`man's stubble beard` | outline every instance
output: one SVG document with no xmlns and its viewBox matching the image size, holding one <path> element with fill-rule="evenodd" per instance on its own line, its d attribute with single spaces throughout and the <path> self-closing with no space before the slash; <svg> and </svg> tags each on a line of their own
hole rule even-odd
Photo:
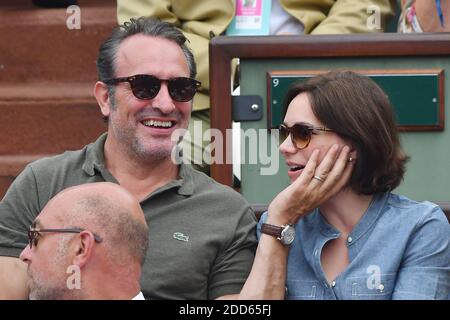
<svg viewBox="0 0 450 320">
<path fill-rule="evenodd" d="M 50 281 L 42 279 L 37 275 L 29 275 L 33 285 L 30 292 L 29 299 L 32 300 L 62 300 L 79 299 L 81 294 L 80 290 L 70 290 L 67 286 L 67 278 L 69 275 L 64 272 L 66 270 L 61 271 L 59 279 L 54 278 L 55 274 L 47 270 L 43 272 L 49 272 L 49 277 L 54 281 Z M 57 249 L 54 254 L 51 265 L 59 267 L 66 264 L 66 253 L 68 249 L 68 243 L 69 237 L 66 237 L 59 243 Z"/>
<path fill-rule="evenodd" d="M 164 142 L 155 141 L 146 145 L 142 138 L 140 139 L 135 133 L 135 129 L 128 127 L 123 127 L 116 125 L 112 122 L 111 124 L 113 128 L 114 134 L 123 150 L 127 155 L 131 159 L 135 158 L 142 162 L 159 162 L 166 159 L 170 157 L 171 153 L 171 148 L 163 147 Z M 111 122 L 115 120 L 110 119 Z"/>
<path fill-rule="evenodd" d="M 141 162 L 154 163 L 159 163 L 165 160 L 172 158 L 172 153 L 176 151 L 180 146 L 180 143 L 183 138 L 184 133 L 176 139 L 173 137 L 170 139 L 172 143 L 171 147 L 167 148 L 156 147 L 149 150 L 145 146 L 139 139 L 135 133 L 137 127 L 133 128 L 129 126 L 124 127 L 112 119 L 111 115 L 108 120 L 110 128 L 112 129 L 117 139 L 125 154 L 132 159 L 136 159 Z M 112 114 L 118 111 L 118 107 L 115 95 L 115 91 L 114 88 L 109 88 L 108 94 L 110 99 L 111 113 Z M 158 147 L 159 141 L 155 141 L 154 145 Z M 187 125 L 183 130 L 188 131 Z M 189 124 L 190 119 L 188 119 Z M 192 105 L 191 110 L 192 112 Z"/>
<path fill-rule="evenodd" d="M 157 163 L 171 158 L 172 150 L 179 143 L 172 142 L 172 146 L 168 148 L 164 145 L 168 142 L 161 142 L 155 139 L 150 143 L 154 146 L 147 147 L 144 142 L 140 140 L 136 133 L 137 126 L 134 128 L 128 125 L 124 127 L 123 125 L 115 121 L 115 117 L 109 116 L 109 125 L 123 150 L 127 155 L 128 157 L 137 159 L 141 162 L 150 162 Z M 113 100 L 112 113 L 117 112 L 117 106 Z"/>
</svg>

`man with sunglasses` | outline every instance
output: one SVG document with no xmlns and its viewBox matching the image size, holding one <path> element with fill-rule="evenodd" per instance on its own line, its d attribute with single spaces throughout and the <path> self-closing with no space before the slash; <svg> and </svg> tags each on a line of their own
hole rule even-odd
<svg viewBox="0 0 450 320">
<path fill-rule="evenodd" d="M 94 92 L 102 113 L 108 122 L 108 131 L 95 142 L 78 151 L 69 152 L 29 164 L 13 183 L 0 204 L 0 298 L 23 298 L 27 296 L 26 284 L 26 266 L 17 259 L 20 253 L 27 245 L 29 227 L 50 199 L 65 188 L 92 182 L 110 182 L 119 184 L 138 199 L 149 223 L 149 240 L 152 245 L 148 251 L 141 280 L 142 291 L 147 298 L 166 299 L 213 299 L 239 293 L 251 269 L 256 247 L 256 219 L 246 200 L 230 188 L 221 185 L 189 165 L 172 161 L 172 152 L 188 126 L 194 95 L 200 85 L 196 78 L 196 66 L 192 53 L 186 45 L 185 36 L 170 23 L 141 18 L 131 20 L 113 31 L 100 48 L 97 64 L 99 80 L 95 85 Z M 55 233 L 46 234 L 41 231 L 42 239 L 60 236 Z M 59 229 L 59 225 L 47 224 L 38 228 Z M 75 223 L 72 227 L 81 227 Z"/>
<path fill-rule="evenodd" d="M 198 79 L 203 83 L 194 102 L 194 108 L 189 129 L 192 139 L 184 139 L 182 143 L 187 151 L 192 150 L 191 160 L 203 171 L 209 170 L 208 163 L 195 155 L 203 153 L 208 143 L 201 139 L 210 127 L 209 104 L 209 43 L 213 37 L 225 34 L 232 35 L 236 32 L 240 34 L 255 35 L 280 35 L 364 33 L 383 32 L 387 21 L 394 16 L 396 0 L 289 0 L 260 0 L 251 2 L 257 6 L 251 9 L 244 7 L 250 3 L 242 0 L 225 0 L 221 1 L 205 0 L 185 1 L 163 0 L 117 0 L 117 15 L 119 23 L 126 21 L 133 17 L 143 16 L 156 18 L 173 23 L 178 27 L 189 40 L 190 45 L 198 63 Z M 199 140 L 196 132 L 196 128 L 203 128 Z M 265 8 L 269 8 L 269 15 L 264 14 Z M 373 25 L 374 20 L 381 25 Z"/>
<path fill-rule="evenodd" d="M 146 256 L 148 244 L 148 229 L 144 215 L 138 202 L 133 196 L 117 184 L 103 182 L 86 184 L 65 189 L 52 198 L 32 223 L 28 232 L 28 244 L 20 255 L 20 259 L 27 264 L 29 299 L 84 299 L 105 299 L 140 300 L 144 299 L 140 289 L 141 268 Z"/>
</svg>

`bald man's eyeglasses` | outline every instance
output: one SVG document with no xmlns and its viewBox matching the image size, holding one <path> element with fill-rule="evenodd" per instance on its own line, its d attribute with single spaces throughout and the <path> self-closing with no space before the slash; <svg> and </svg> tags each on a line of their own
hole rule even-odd
<svg viewBox="0 0 450 320">
<path fill-rule="evenodd" d="M 30 228 L 28 232 L 28 238 L 30 249 L 34 246 L 36 247 L 38 243 L 39 237 L 42 237 L 41 233 L 79 233 L 87 230 L 79 228 L 52 229 L 36 229 L 32 226 L 30 226 Z M 94 233 L 93 234 L 96 243 L 100 243 L 104 240 L 102 238 Z"/>
<path fill-rule="evenodd" d="M 162 82 L 167 82 L 168 87 L 168 91 L 172 99 L 178 102 L 186 102 L 192 100 L 194 96 L 201 84 L 202 83 L 192 78 L 182 77 L 178 77 L 167 79 L 160 79 L 152 75 L 141 75 L 143 74 L 106 80 L 105 83 L 110 85 L 114 85 L 121 82 L 129 82 L 133 94 L 136 98 L 144 100 L 149 100 L 156 97 L 160 90 Z"/>
</svg>

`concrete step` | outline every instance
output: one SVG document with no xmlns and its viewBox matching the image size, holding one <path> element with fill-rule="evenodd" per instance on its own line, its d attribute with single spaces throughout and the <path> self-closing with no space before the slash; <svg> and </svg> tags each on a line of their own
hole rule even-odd
<svg viewBox="0 0 450 320">
<path fill-rule="evenodd" d="M 0 86 L 4 83 L 19 82 L 24 83 L 41 81 L 39 80 L 62 82 L 92 81 L 96 80 L 95 62 L 100 44 L 106 37 L 117 23 L 115 5 L 106 5 L 101 1 L 97 6 L 93 4 L 81 6 L 81 29 L 68 29 L 66 22 L 69 16 L 65 9 L 42 9 L 29 5 L 0 6 L 0 47 Z"/>
<path fill-rule="evenodd" d="M 75 99 L 62 101 L 57 100 L 37 101 L 24 101 L 8 104 L 0 101 L 0 200 L 12 181 L 23 169 L 29 163 L 45 156 L 55 155 L 68 150 L 76 150 L 93 141 L 102 133 L 106 131 L 106 125 L 103 121 L 97 104 L 91 99 Z"/>
<path fill-rule="evenodd" d="M 91 99 L 75 99 L 63 101 L 23 101 L 12 104 L 0 103 L 0 193 L 0 200 L 12 181 L 23 169 L 29 163 L 45 156 L 55 155 L 68 150 L 76 150 L 93 141 L 102 133 L 106 131 L 106 125 L 103 121 L 97 104 Z"/>
<path fill-rule="evenodd" d="M 23 169 L 25 165 L 44 156 L 54 155 L 69 150 L 76 150 L 93 141 L 107 129 L 93 94 L 93 85 L 97 79 L 95 62 L 100 44 L 116 24 L 116 0 L 79 0 L 81 19 L 81 29 L 69 29 L 65 23 L 72 13 L 67 13 L 66 9 L 45 9 L 34 6 L 31 0 L 0 0 L 0 84 L 0 200 L 14 179 Z"/>
<path fill-rule="evenodd" d="M 102 115 L 92 93 L 92 86 L 85 84 L 68 84 L 54 87 L 47 86 L 43 91 L 39 86 L 31 87 L 23 86 L 19 88 L 10 87 L 9 94 L 4 94 L 5 88 L 0 89 L 0 96 L 4 97 L 0 101 L 0 155 L 17 156 L 30 155 L 33 159 L 34 155 L 44 155 L 61 153 L 66 150 L 75 150 L 92 141 L 107 129 L 103 120 Z M 22 91 L 30 93 L 22 98 L 13 98 Z"/>
</svg>

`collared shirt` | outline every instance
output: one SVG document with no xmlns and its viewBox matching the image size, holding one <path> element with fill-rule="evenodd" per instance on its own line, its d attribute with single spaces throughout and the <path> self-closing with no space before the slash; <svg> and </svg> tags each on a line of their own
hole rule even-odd
<svg viewBox="0 0 450 320">
<path fill-rule="evenodd" d="M 328 300 L 343 299 L 448 299 L 450 291 L 450 226 L 442 210 L 436 205 L 429 202 L 418 203 L 400 195 L 387 193 L 375 195 L 368 209 L 346 239 L 349 257 L 349 266 L 330 283 L 326 279 L 321 263 L 321 254 L 324 246 L 327 242 L 340 236 L 340 232 L 328 223 L 317 209 L 297 222 L 296 226 L 296 237 L 289 251 L 287 277 L 287 299 L 324 299 Z M 260 224 L 268 218 L 266 212 L 258 225 L 258 236 L 260 236 Z"/>
<path fill-rule="evenodd" d="M 229 187 L 219 184 L 204 174 L 195 170 L 189 165 L 181 164 L 179 172 L 179 177 L 151 193 L 140 203 L 149 226 L 149 245 L 141 277 L 141 288 L 146 298 L 157 299 L 212 299 L 225 295 L 239 293 L 251 269 L 257 244 L 255 235 L 256 217 L 245 199 Z M 18 257 L 23 248 L 27 245 L 27 231 L 29 226 L 51 198 L 65 188 L 86 183 L 106 181 L 118 183 L 105 166 L 104 153 L 105 133 L 95 142 L 77 151 L 69 151 L 57 156 L 36 161 L 27 166 L 10 187 L 0 205 L 0 255 Z"/>
</svg>

